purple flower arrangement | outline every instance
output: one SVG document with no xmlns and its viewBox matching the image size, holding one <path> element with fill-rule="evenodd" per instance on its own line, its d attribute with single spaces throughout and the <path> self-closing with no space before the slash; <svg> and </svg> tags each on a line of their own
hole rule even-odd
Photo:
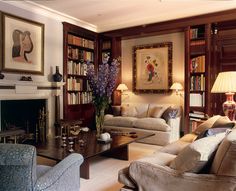
<svg viewBox="0 0 236 191">
<path fill-rule="evenodd" d="M 97 74 L 95 71 L 94 65 L 90 63 L 87 64 L 87 77 L 91 90 L 93 94 L 93 102 L 95 106 L 96 110 L 98 110 L 105 109 L 108 105 L 111 99 L 111 96 L 114 90 L 118 73 L 118 67 L 119 63 L 117 59 L 115 59 L 109 64 L 108 60 L 110 59 L 107 55 L 101 64 L 99 65 Z"/>
</svg>

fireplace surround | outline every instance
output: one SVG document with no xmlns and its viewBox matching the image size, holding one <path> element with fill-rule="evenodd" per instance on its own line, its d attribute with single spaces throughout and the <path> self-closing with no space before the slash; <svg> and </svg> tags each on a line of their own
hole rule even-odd
<svg viewBox="0 0 236 191">
<path fill-rule="evenodd" d="M 59 111 L 55 111 L 55 103 L 60 97 L 62 93 L 62 86 L 66 83 L 62 82 L 36 82 L 4 80 L 0 80 L 0 132 L 6 132 L 6 130 L 23 129 L 28 135 L 26 136 L 32 136 L 34 138 L 34 142 L 41 141 L 45 141 L 48 136 L 55 136 L 55 131 L 54 126 L 55 120 L 59 116 L 54 116 L 61 112 Z M 42 127 L 46 127 L 43 130 Z"/>
</svg>

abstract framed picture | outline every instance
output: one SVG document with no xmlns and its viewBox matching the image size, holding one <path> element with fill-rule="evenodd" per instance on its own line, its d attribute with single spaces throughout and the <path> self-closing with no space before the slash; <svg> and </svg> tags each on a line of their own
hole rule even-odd
<svg viewBox="0 0 236 191">
<path fill-rule="evenodd" d="M 6 72 L 21 73 L 37 74 L 42 75 L 44 74 L 44 24 L 33 21 L 26 19 L 21 18 L 10 14 L 2 13 L 2 37 L 3 41 L 2 54 L 2 63 L 1 70 Z"/>
<path fill-rule="evenodd" d="M 170 87 L 172 83 L 172 42 L 162 42 L 164 43 L 159 43 L 148 45 L 135 46 L 133 49 L 133 91 L 137 93 L 166 93 L 170 91 Z"/>
</svg>

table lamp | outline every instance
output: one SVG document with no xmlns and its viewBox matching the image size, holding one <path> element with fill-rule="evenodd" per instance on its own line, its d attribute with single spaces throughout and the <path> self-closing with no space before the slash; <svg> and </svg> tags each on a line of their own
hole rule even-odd
<svg viewBox="0 0 236 191">
<path fill-rule="evenodd" d="M 234 71 L 230 71 L 228 72 L 220 72 L 217 77 L 211 90 L 212 93 L 225 93 L 226 97 L 226 101 L 223 104 L 223 110 L 226 116 L 228 116 L 231 121 L 235 120 L 235 114 L 236 104 L 234 100 L 234 95 L 236 91 L 236 72 Z"/>
<path fill-rule="evenodd" d="M 119 84 L 116 90 L 120 90 L 122 94 L 123 92 L 124 91 L 128 90 L 128 86 L 127 88 L 126 84 Z"/>
<path fill-rule="evenodd" d="M 171 87 L 170 88 L 170 89 L 175 90 L 177 96 L 178 95 L 181 93 L 179 91 L 183 89 L 183 87 L 180 83 L 176 82 L 174 83 L 173 83 Z"/>
</svg>

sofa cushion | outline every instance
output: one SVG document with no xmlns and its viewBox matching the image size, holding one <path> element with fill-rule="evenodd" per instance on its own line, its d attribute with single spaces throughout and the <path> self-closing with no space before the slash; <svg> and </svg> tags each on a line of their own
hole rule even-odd
<svg viewBox="0 0 236 191">
<path fill-rule="evenodd" d="M 140 118 L 147 117 L 147 115 L 149 104 L 145 103 L 125 103 L 127 104 L 122 104 L 121 108 L 122 107 L 133 107 L 135 108 L 137 113 L 136 116 L 136 117 Z"/>
<path fill-rule="evenodd" d="M 180 138 L 181 141 L 192 143 L 197 137 L 197 135 L 192 133 L 188 133 L 190 134 L 187 134 Z"/>
<path fill-rule="evenodd" d="M 215 115 L 217 116 L 214 116 L 210 118 L 206 121 L 199 125 L 196 129 L 195 131 L 194 129 L 194 133 L 198 135 L 205 131 L 206 130 L 212 127 L 216 120 L 220 118 L 222 116 L 218 115 Z"/>
<path fill-rule="evenodd" d="M 235 177 L 236 175 L 236 129 L 233 129 L 224 139 L 220 145 L 217 151 L 212 164 L 210 172 L 219 175 L 227 176 L 231 176 Z"/>
<path fill-rule="evenodd" d="M 109 117 L 105 117 L 104 124 L 104 125 L 111 126 L 118 126 L 129 127 L 133 127 L 133 122 L 137 120 L 137 118 L 133 117 L 127 117 L 119 116 L 113 117 L 107 116 Z"/>
<path fill-rule="evenodd" d="M 176 141 L 172 143 L 171 143 L 157 151 L 159 152 L 163 152 L 175 155 L 178 155 L 180 152 L 181 151 L 187 146 L 191 143 L 187 142 L 184 142 L 186 141 L 177 140 L 179 141 Z"/>
<path fill-rule="evenodd" d="M 230 120 L 227 116 L 222 116 L 216 120 L 212 127 L 213 128 L 233 128 L 235 124 L 235 123 Z"/>
<path fill-rule="evenodd" d="M 181 112 L 182 110 L 180 106 L 171 106 L 167 108 L 164 112 L 161 117 L 167 121 L 172 118 L 180 117 L 181 116 Z"/>
<path fill-rule="evenodd" d="M 121 116 L 128 117 L 136 117 L 138 113 L 135 106 L 126 105 L 122 105 L 121 108 Z"/>
<path fill-rule="evenodd" d="M 158 117 L 161 117 L 162 115 L 169 106 L 170 108 L 170 105 L 162 104 L 150 104 L 148 108 L 147 116 L 150 117 L 156 117 L 154 116 Z"/>
<path fill-rule="evenodd" d="M 171 162 L 170 167 L 181 172 L 192 172 L 196 173 L 200 171 L 207 163 L 216 149 L 218 148 L 218 146 L 225 136 L 225 133 L 221 133 L 214 136 L 206 137 L 198 140 L 190 144 L 181 151 L 175 159 Z"/>
<path fill-rule="evenodd" d="M 154 165 L 169 166 L 172 161 L 176 158 L 176 155 L 171 154 L 162 152 L 159 152 L 155 153 L 149 156 L 139 159 L 138 160 L 138 161 L 154 164 Z"/>
<path fill-rule="evenodd" d="M 157 107 L 153 107 L 153 108 L 149 110 L 149 116 L 155 118 L 160 118 L 166 109 L 166 108 L 159 106 L 155 106 Z"/>
<path fill-rule="evenodd" d="M 133 126 L 137 128 L 144 129 L 152 130 L 163 131 L 169 131 L 171 130 L 170 126 L 166 124 L 165 120 L 161 118 L 141 118 L 134 121 Z"/>
</svg>

